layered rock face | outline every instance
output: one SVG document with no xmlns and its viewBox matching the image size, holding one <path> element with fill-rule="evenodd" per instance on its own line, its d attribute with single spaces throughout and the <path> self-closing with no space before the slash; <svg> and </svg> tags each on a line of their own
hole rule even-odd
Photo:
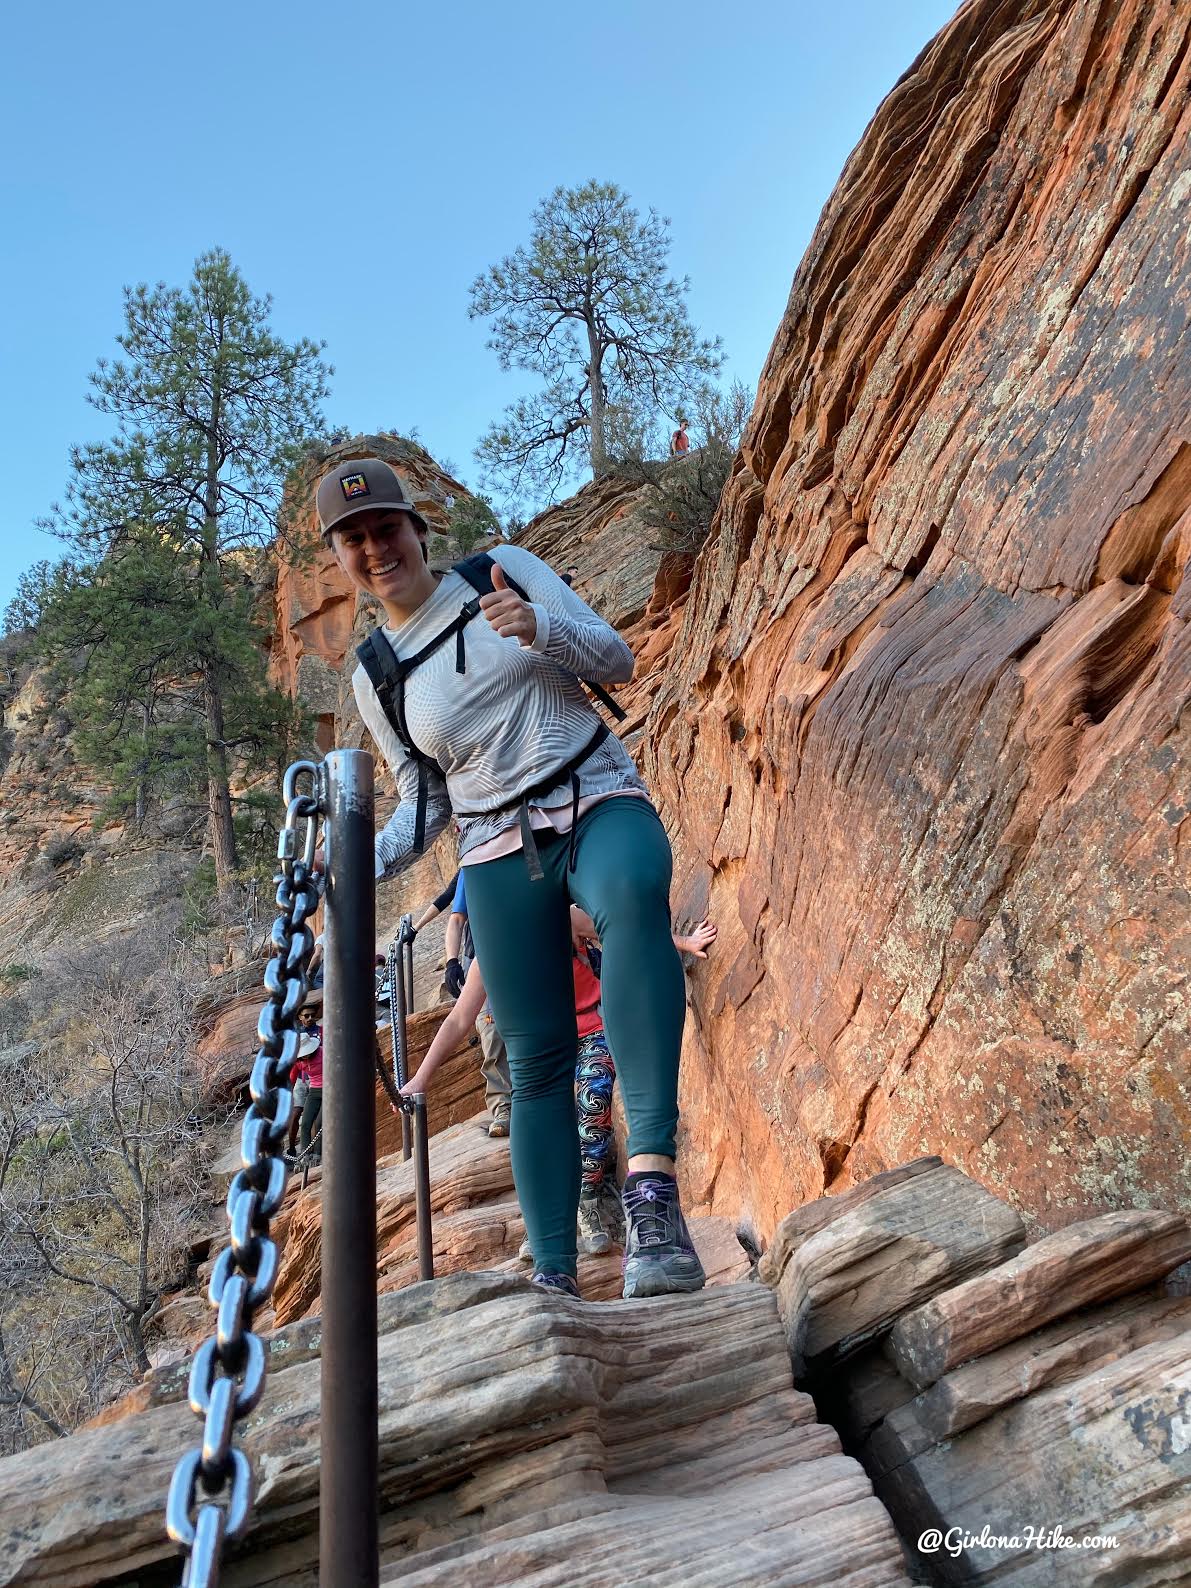
<svg viewBox="0 0 1191 1588">
<path fill-rule="evenodd" d="M 783 1208 L 934 1151 L 1010 1200 L 1037 1229 L 1120 1206 L 1191 1206 L 1191 1096 L 1186 1067 L 1191 831 L 1187 701 L 1191 690 L 1191 360 L 1187 359 L 1191 13 L 1160 0 L 973 0 L 926 50 L 885 101 L 847 166 L 798 273 L 718 522 L 697 566 L 684 621 L 646 732 L 646 765 L 678 849 L 677 905 L 691 915 L 709 905 L 722 930 L 716 955 L 695 990 L 685 1067 L 686 1175 L 693 1204 L 751 1212 L 767 1235 Z"/>
<path fill-rule="evenodd" d="M 665 553 L 657 530 L 650 524 L 648 488 L 632 480 L 611 476 L 590 482 L 573 497 L 533 518 L 517 537 L 517 543 L 561 572 L 571 566 L 578 568 L 573 587 L 610 622 L 623 630 L 630 629 L 642 618 L 653 595 L 659 563 Z"/>
<path fill-rule="evenodd" d="M 759 1274 L 776 1291 L 798 1387 L 805 1388 L 863 1462 L 905 1540 L 915 1580 L 949 1584 L 1129 1584 L 1131 1588 L 1187 1582 L 1191 1449 L 1185 1436 L 1191 1356 L 1191 1304 L 1180 1265 L 1191 1255 L 1191 1227 L 1185 1217 L 1156 1210 L 1116 1212 L 1081 1221 L 1025 1247 L 1021 1221 L 1012 1208 L 938 1158 L 925 1158 L 879 1175 L 846 1192 L 805 1205 L 782 1220 Z"/>
<path fill-rule="evenodd" d="M 379 1310 L 379 1418 L 381 1582 L 484 1588 L 516 1584 L 599 1585 L 632 1582 L 731 1588 L 744 1582 L 845 1588 L 909 1588 L 896 1533 L 856 1462 L 842 1455 L 834 1432 L 815 1421 L 812 1400 L 794 1390 L 773 1297 L 758 1285 L 731 1285 L 702 1295 L 620 1304 L 581 1304 L 492 1273 L 456 1275 L 381 1298 Z M 163 1588 L 178 1581 L 177 1557 L 162 1528 L 162 1506 L 174 1459 L 198 1437 L 182 1367 L 159 1375 L 142 1409 L 120 1422 L 6 1460 L 0 1492 L 0 1583 Z M 253 1521 L 247 1539 L 229 1547 L 223 1582 L 310 1588 L 317 1582 L 321 1329 L 316 1320 L 294 1325 L 272 1337 L 267 1395 L 246 1424 L 244 1442 L 258 1476 Z"/>
<path fill-rule="evenodd" d="M 617 731 L 640 763 L 644 748 L 643 727 L 654 698 L 668 671 L 691 580 L 694 559 L 691 554 L 667 548 L 664 527 L 658 524 L 650 487 L 632 480 L 609 476 L 586 485 L 574 497 L 534 518 L 517 538 L 519 544 L 561 571 L 572 565 L 578 569 L 573 587 L 592 607 L 621 631 L 634 653 L 635 667 L 632 683 L 613 692 L 626 717 Z"/>
<path fill-rule="evenodd" d="M 1191 1313 L 1182 1264 L 1191 1254 L 1189 1221 L 1162 1211 L 1108 1213 L 1027 1245 L 1019 1214 L 959 1171 L 927 1157 L 795 1210 L 780 1225 L 754 1283 L 724 1270 L 701 1295 L 602 1305 L 597 1259 L 581 1265 L 586 1304 L 541 1292 L 506 1273 L 453 1271 L 502 1263 L 520 1231 L 504 1146 L 467 1123 L 448 1124 L 433 1137 L 436 1282 L 413 1285 L 410 1171 L 393 1156 L 378 1163 L 381 1581 L 432 1583 L 616 1583 L 642 1580 L 632 1549 L 647 1537 L 651 1584 L 848 1584 L 870 1588 L 913 1582 L 1050 1585 L 1186 1583 L 1191 1453 L 1185 1440 Z M 133 1395 L 65 1443 L 51 1442 L 0 1463 L 0 1583 L 165 1585 L 178 1575 L 160 1516 L 172 1461 L 197 1435 L 185 1403 L 188 1361 L 151 1373 Z M 258 1477 L 250 1534 L 228 1550 L 227 1580 L 244 1585 L 316 1581 L 321 1320 L 308 1314 L 318 1294 L 318 1187 L 314 1178 L 279 1221 L 286 1244 L 265 1395 L 240 1434 Z M 861 1459 L 907 1546 L 923 1542 L 906 1576 L 895 1531 L 854 1461 Z M 463 1052 L 450 1060 L 462 1099 L 467 1061 Z"/>
</svg>

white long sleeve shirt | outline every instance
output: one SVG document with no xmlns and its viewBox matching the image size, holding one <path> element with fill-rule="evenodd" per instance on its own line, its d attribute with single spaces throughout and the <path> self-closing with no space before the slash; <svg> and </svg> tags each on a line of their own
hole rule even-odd
<svg viewBox="0 0 1191 1588">
<path fill-rule="evenodd" d="M 538 625 L 532 646 L 498 636 L 480 613 L 463 630 L 466 672 L 457 672 L 454 635 L 410 675 L 405 684 L 405 717 L 416 748 L 437 762 L 442 774 L 429 770 L 425 841 L 427 846 L 445 827 L 453 811 L 486 811 L 509 800 L 565 765 L 590 740 L 601 720 L 578 679 L 604 683 L 628 682 L 633 672 L 633 655 L 621 637 L 541 560 L 519 547 L 501 546 L 491 555 L 530 598 Z M 413 845 L 419 766 L 406 752 L 383 711 L 362 664 L 351 680 L 361 715 L 394 776 L 401 802 L 376 840 L 377 876 L 393 876 L 416 858 Z M 433 594 L 401 628 L 381 630 L 399 659 L 414 655 L 451 624 L 476 591 L 459 574 L 447 572 Z M 578 770 L 582 800 L 624 793 L 645 794 L 645 787 L 629 755 L 611 733 Z M 460 818 L 460 858 L 518 824 L 515 808 Z M 571 804 L 570 778 L 565 776 L 555 789 L 530 803 L 537 809 Z"/>
</svg>

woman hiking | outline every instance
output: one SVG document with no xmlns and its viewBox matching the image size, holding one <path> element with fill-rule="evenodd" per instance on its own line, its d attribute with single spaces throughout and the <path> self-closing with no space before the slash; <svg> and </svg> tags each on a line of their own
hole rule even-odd
<svg viewBox="0 0 1191 1588">
<path fill-rule="evenodd" d="M 667 837 L 630 757 L 596 713 L 579 681 L 626 682 L 634 663 L 627 645 L 544 562 L 507 544 L 440 575 L 427 566 L 427 525 L 395 470 L 373 457 L 339 464 L 320 481 L 316 500 L 322 533 L 348 580 L 384 608 L 386 622 L 362 647 L 353 685 L 361 714 L 395 778 L 400 804 L 376 839 L 377 876 L 392 876 L 412 862 L 455 814 L 473 935 L 497 1026 L 505 1038 L 514 1088 L 511 1145 L 514 1178 L 535 1260 L 534 1282 L 576 1296 L 576 1231 L 580 1162 L 573 1090 L 577 1043 L 568 912 L 573 900 L 593 918 L 603 944 L 603 1010 L 629 1123 L 624 1293 L 627 1298 L 701 1289 L 706 1280 L 681 1213 L 674 1174 L 678 1065 L 686 1003 L 682 966 L 670 935 L 671 854 Z"/>
</svg>

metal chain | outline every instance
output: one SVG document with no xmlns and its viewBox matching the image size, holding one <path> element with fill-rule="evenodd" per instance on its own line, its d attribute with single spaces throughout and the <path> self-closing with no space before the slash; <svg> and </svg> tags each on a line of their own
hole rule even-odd
<svg viewBox="0 0 1191 1588">
<path fill-rule="evenodd" d="M 374 1045 L 374 1063 L 377 1076 L 380 1081 L 388 1099 L 394 1108 L 400 1111 L 405 1109 L 407 1100 L 402 1096 L 384 1061 L 378 1037 Z"/>
<path fill-rule="evenodd" d="M 398 1088 L 404 1085 L 408 1077 L 405 1072 L 405 1042 L 397 989 L 396 975 L 405 973 L 400 952 L 404 941 L 403 936 L 406 918 L 402 919 L 398 934 L 388 945 L 386 971 L 388 985 L 392 1042 L 392 1053 Z"/>
<path fill-rule="evenodd" d="M 399 1087 L 409 1079 L 407 1072 L 407 1042 L 406 1019 L 413 1009 L 412 945 L 417 934 L 411 915 L 407 913 L 401 917 L 397 934 L 389 944 L 387 955 L 387 969 L 394 1064 Z M 399 998 L 397 976 L 402 978 Z M 406 952 L 407 944 L 409 972 L 407 977 Z"/>
<path fill-rule="evenodd" d="M 247 1524 L 253 1501 L 253 1476 L 247 1456 L 232 1445 L 235 1424 L 251 1414 L 264 1392 L 267 1349 L 251 1327 L 254 1315 L 271 1294 L 278 1271 L 278 1248 L 269 1236 L 270 1220 L 282 1203 L 288 1181 L 284 1153 L 294 1108 L 290 1075 L 301 1041 L 295 1019 L 308 991 L 307 972 L 314 940 L 307 922 L 319 905 L 323 883 L 314 870 L 322 775 L 316 762 L 298 761 L 286 770 L 283 787 L 287 810 L 278 845 L 277 916 L 272 933 L 273 954 L 263 977 L 268 997 L 258 1021 L 258 1049 L 249 1084 L 251 1100 L 241 1132 L 241 1169 L 232 1180 L 227 1197 L 231 1244 L 216 1258 L 207 1297 L 218 1312 L 216 1333 L 196 1351 L 188 1384 L 191 1410 L 204 1421 L 203 1445 L 185 1454 L 174 1470 L 165 1511 L 168 1536 L 189 1552 L 181 1588 L 217 1588 L 224 1540 L 238 1536 Z M 298 779 L 310 777 L 310 793 L 298 792 Z"/>
</svg>

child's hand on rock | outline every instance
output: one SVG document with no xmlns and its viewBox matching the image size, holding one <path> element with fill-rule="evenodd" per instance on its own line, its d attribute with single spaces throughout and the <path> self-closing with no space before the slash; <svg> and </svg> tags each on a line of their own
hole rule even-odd
<svg viewBox="0 0 1191 1588">
<path fill-rule="evenodd" d="M 676 946 L 682 951 L 688 952 L 697 958 L 704 959 L 708 957 L 707 951 L 717 938 L 718 928 L 706 918 L 688 934 L 675 937 Z"/>
</svg>

